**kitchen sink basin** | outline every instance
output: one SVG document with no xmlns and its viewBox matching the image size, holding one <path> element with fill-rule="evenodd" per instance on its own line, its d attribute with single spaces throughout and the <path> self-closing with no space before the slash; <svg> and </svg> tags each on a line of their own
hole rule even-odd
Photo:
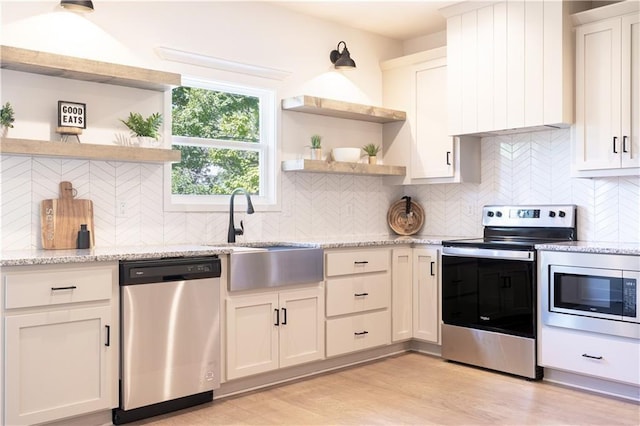
<svg viewBox="0 0 640 426">
<path fill-rule="evenodd" d="M 323 280 L 323 249 L 315 247 L 285 246 L 279 245 L 269 245 L 257 247 L 233 247 L 230 255 L 228 285 L 229 291 L 235 291 L 264 288 L 319 282 Z"/>
</svg>

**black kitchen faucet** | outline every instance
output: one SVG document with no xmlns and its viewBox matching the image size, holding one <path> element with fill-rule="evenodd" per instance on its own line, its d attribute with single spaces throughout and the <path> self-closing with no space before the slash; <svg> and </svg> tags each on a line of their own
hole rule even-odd
<svg viewBox="0 0 640 426">
<path fill-rule="evenodd" d="M 243 220 L 240 221 L 240 228 L 235 228 L 234 221 L 234 199 L 236 194 L 245 194 L 247 202 L 247 214 L 253 214 L 254 210 L 251 199 L 249 193 L 245 189 L 241 188 L 237 188 L 231 193 L 230 204 L 230 211 L 228 233 L 228 243 L 236 243 L 236 235 L 243 235 L 244 231 Z"/>
</svg>

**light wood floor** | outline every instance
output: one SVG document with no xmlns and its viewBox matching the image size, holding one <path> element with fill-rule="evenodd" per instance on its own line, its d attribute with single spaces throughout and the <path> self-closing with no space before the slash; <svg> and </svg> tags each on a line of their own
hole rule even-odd
<svg viewBox="0 0 640 426">
<path fill-rule="evenodd" d="M 640 405 L 570 389 L 543 382 L 536 382 L 445 361 L 437 358 L 415 353 L 407 353 L 367 364 L 263 390 L 223 399 L 197 407 L 139 422 L 138 425 L 377 425 L 580 425 L 640 425 Z"/>
</svg>

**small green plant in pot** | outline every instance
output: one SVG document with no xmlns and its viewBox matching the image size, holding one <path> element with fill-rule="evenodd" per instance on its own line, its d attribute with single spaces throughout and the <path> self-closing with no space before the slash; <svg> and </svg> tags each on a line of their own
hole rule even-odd
<svg viewBox="0 0 640 426">
<path fill-rule="evenodd" d="M 380 146 L 372 143 L 366 145 L 362 147 L 363 151 L 368 155 L 369 159 L 369 164 L 376 164 L 377 160 L 377 155 L 380 150 Z"/>
<path fill-rule="evenodd" d="M 311 159 L 314 160 L 321 160 L 322 158 L 321 136 L 316 134 L 315 134 L 311 136 L 311 146 L 310 144 L 311 150 Z"/>
<path fill-rule="evenodd" d="M 6 136 L 8 128 L 14 128 L 13 123 L 15 120 L 14 111 L 12 105 L 8 102 L 0 108 L 0 126 L 2 127 L 1 132 L 2 137 Z"/>
<path fill-rule="evenodd" d="M 120 119 L 120 120 L 131 132 L 133 137 L 144 138 L 150 138 L 156 141 L 159 139 L 160 134 L 159 132 L 163 119 L 162 115 L 159 113 L 154 113 L 145 119 L 140 113 L 135 113 L 131 112 L 126 120 Z"/>
</svg>

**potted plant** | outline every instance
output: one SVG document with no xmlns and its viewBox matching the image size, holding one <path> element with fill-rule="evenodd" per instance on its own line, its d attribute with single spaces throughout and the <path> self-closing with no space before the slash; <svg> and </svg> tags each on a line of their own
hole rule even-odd
<svg viewBox="0 0 640 426">
<path fill-rule="evenodd" d="M 362 147 L 362 148 L 366 153 L 369 157 L 369 164 L 376 164 L 377 162 L 377 154 L 380 150 L 380 146 L 372 143 L 371 143 Z"/>
<path fill-rule="evenodd" d="M 163 120 L 161 113 L 154 113 L 145 119 L 140 113 L 135 113 L 131 112 L 126 120 L 120 119 L 120 120 L 131 132 L 133 136 L 139 138 L 140 142 L 148 142 L 152 145 L 151 140 L 157 141 L 160 135 L 159 130 Z"/>
<path fill-rule="evenodd" d="M 15 121 L 14 112 L 13 108 L 8 101 L 5 105 L 0 108 L 0 120 L 1 132 L 0 136 L 5 137 L 9 128 L 13 128 L 13 122 Z"/>
<path fill-rule="evenodd" d="M 320 135 L 315 134 L 311 136 L 311 159 L 314 160 L 322 160 L 322 154 L 321 139 L 322 139 Z"/>
</svg>

